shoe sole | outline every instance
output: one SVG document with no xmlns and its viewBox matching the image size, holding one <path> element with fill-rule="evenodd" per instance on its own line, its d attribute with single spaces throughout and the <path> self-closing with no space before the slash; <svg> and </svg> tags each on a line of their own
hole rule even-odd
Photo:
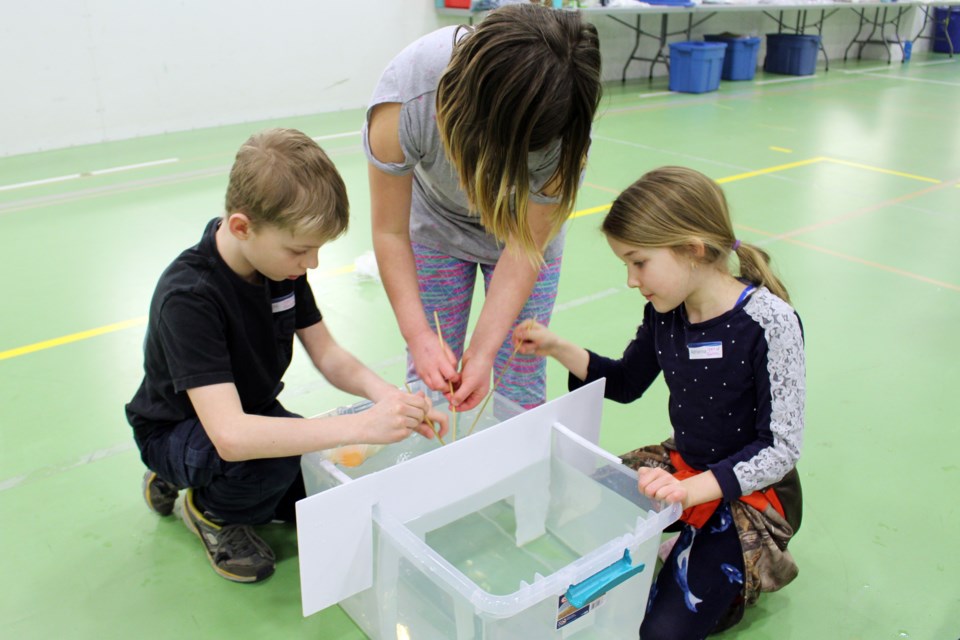
<svg viewBox="0 0 960 640">
<path fill-rule="evenodd" d="M 181 507 L 181 517 L 187 528 L 199 538 L 202 545 L 206 556 L 211 566 L 216 573 L 227 580 L 240 583 L 253 583 L 265 580 L 274 574 L 275 567 L 270 570 L 266 575 L 260 576 L 242 576 L 232 573 L 221 568 L 216 565 L 214 559 L 209 552 L 206 543 L 202 537 L 202 533 L 193 521 L 193 516 L 186 512 L 191 510 L 190 503 L 185 495 Z M 203 518 L 199 513 L 196 517 Z"/>
<path fill-rule="evenodd" d="M 171 515 L 173 512 L 173 506 L 172 503 L 169 511 L 163 511 L 156 508 L 150 498 L 150 489 L 153 482 L 158 479 L 158 475 L 152 471 L 150 474 L 145 477 L 142 483 L 142 489 L 145 501 L 149 509 L 153 512 L 163 517 Z"/>
</svg>

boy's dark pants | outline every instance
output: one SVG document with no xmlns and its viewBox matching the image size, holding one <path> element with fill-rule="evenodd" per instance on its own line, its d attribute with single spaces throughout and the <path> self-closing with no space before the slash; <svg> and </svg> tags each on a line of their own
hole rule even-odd
<svg viewBox="0 0 960 640">
<path fill-rule="evenodd" d="M 194 502 L 198 508 L 229 524 L 263 524 L 275 519 L 294 521 L 294 503 L 305 496 L 299 456 L 250 460 L 239 462 L 228 462 L 221 458 L 198 419 L 192 418 L 154 436 L 144 443 L 139 443 L 143 462 L 164 480 L 181 488 L 194 488 Z M 285 410 L 279 402 L 275 402 L 261 414 L 276 417 L 301 417 Z"/>
</svg>

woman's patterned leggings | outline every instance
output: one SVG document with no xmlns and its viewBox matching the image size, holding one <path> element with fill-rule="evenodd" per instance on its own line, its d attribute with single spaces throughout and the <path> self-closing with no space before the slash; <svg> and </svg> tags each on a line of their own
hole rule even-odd
<svg viewBox="0 0 960 640">
<path fill-rule="evenodd" d="M 455 258 L 419 244 L 413 243 L 421 299 L 429 324 L 433 327 L 435 310 L 440 320 L 443 337 L 459 361 L 463 353 L 478 265 L 483 276 L 485 293 L 488 289 L 495 265 L 480 264 Z M 546 398 L 546 365 L 544 357 L 518 354 L 512 360 L 509 370 L 502 377 L 497 392 L 525 408 L 531 408 L 542 404 Z M 513 325 L 514 329 L 522 321 L 533 318 L 542 324 L 549 325 L 557 293 L 561 261 L 559 257 L 543 266 L 531 295 Z M 494 359 L 494 380 L 498 379 L 513 350 L 511 330 Z M 408 380 L 416 376 L 412 361 L 408 354 Z"/>
</svg>

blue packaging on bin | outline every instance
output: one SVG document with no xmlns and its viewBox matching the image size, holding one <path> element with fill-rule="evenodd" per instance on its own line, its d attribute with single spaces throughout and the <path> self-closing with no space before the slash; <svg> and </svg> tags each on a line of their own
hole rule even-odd
<svg viewBox="0 0 960 640">
<path fill-rule="evenodd" d="M 701 93 L 717 90 L 719 86 L 726 43 L 714 42 L 679 42 L 670 44 L 669 91 Z"/>
<path fill-rule="evenodd" d="M 764 71 L 772 73 L 801 76 L 814 75 L 820 43 L 820 36 L 814 35 L 790 34 L 781 34 L 767 34 L 767 50 L 764 63 Z"/>
<path fill-rule="evenodd" d="M 735 81 L 751 80 L 755 77 L 759 47 L 761 39 L 757 37 L 730 36 L 719 34 L 717 35 L 705 35 L 704 39 L 708 42 L 722 42 L 727 43 L 721 75 L 722 80 Z"/>
</svg>

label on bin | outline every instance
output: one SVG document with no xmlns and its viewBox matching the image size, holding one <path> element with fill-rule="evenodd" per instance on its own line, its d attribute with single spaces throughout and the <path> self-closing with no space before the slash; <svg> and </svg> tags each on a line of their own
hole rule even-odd
<svg viewBox="0 0 960 640">
<path fill-rule="evenodd" d="M 559 599 L 557 622 L 556 628 L 559 629 L 584 616 L 594 609 L 605 603 L 606 595 L 601 596 L 592 602 L 578 609 L 569 603 L 565 595 L 561 595 Z"/>
</svg>

